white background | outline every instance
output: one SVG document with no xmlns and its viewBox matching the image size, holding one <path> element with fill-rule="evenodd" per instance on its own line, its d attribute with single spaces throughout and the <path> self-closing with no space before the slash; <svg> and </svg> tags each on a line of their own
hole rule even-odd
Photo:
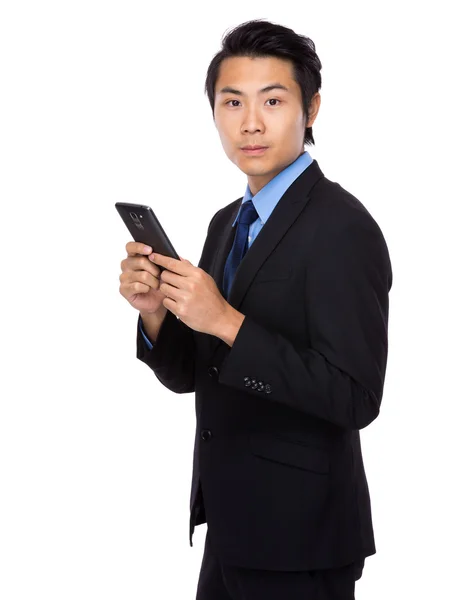
<svg viewBox="0 0 472 600">
<path fill-rule="evenodd" d="M 246 20 L 262 17 L 313 38 L 322 64 L 321 108 L 314 126 L 315 147 L 306 147 L 328 178 L 339 183 L 365 204 L 383 230 L 394 268 L 390 300 L 390 352 L 380 417 L 362 432 L 364 458 L 371 496 L 378 554 L 367 559 L 364 575 L 356 587 L 358 600 L 471 598 L 470 389 L 470 222 L 467 217 L 470 201 L 470 35 L 464 2 L 344 2 L 270 3 L 253 1 L 224 4 L 90 1 L 68 2 L 6 0 L 0 10 L 1 379 L 0 452 L 0 595 L 1 599 L 194 599 L 207 525 L 196 527 L 193 549 L 188 542 L 190 486 L 195 419 L 194 394 L 176 395 L 164 388 L 145 365 L 136 359 L 136 312 L 119 293 L 120 264 L 130 237 L 113 206 L 118 200 L 151 204 L 180 255 L 197 265 L 210 218 L 220 208 L 243 195 L 247 179 L 224 155 L 203 89 L 206 70 L 226 30 Z"/>
</svg>

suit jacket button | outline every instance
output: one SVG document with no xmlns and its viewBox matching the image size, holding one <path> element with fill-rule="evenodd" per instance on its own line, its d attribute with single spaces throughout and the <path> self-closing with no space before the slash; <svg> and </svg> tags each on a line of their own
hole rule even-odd
<svg viewBox="0 0 472 600">
<path fill-rule="evenodd" d="M 265 393 L 271 393 L 271 388 L 270 384 L 266 384 L 265 387 Z"/>
<path fill-rule="evenodd" d="M 264 384 L 261 380 L 260 382 L 259 380 L 257 389 L 258 391 L 262 391 L 266 388 L 264 388 Z"/>
<path fill-rule="evenodd" d="M 248 377 L 244 377 L 244 382 L 246 387 L 249 387 L 251 384 L 251 379 Z"/>
<path fill-rule="evenodd" d="M 208 369 L 208 374 L 213 378 L 217 378 L 219 374 L 219 371 L 217 367 L 215 366 L 210 366 Z"/>
<path fill-rule="evenodd" d="M 209 430 L 204 429 L 204 430 L 201 431 L 201 437 L 204 441 L 208 441 L 210 440 L 212 436 L 212 432 Z"/>
</svg>

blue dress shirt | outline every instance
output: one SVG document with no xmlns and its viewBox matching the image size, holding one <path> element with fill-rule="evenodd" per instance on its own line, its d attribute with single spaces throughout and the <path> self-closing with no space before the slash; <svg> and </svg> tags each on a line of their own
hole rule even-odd
<svg viewBox="0 0 472 600">
<path fill-rule="evenodd" d="M 259 216 L 249 227 L 248 240 L 248 250 L 254 240 L 271 214 L 280 199 L 285 192 L 300 174 L 311 164 L 313 160 L 309 153 L 306 151 L 292 163 L 279 173 L 258 192 L 253 197 L 248 184 L 243 198 L 242 203 L 252 199 L 255 208 Z M 144 339 L 149 349 L 153 349 L 153 344 L 144 333 L 142 325 L 142 320 L 140 315 L 139 320 L 139 326 Z M 238 220 L 241 206 L 232 225 L 234 227 Z"/>
</svg>

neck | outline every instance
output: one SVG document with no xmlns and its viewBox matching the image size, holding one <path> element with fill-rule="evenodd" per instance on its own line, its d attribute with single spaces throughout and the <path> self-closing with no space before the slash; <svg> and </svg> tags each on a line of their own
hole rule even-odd
<svg viewBox="0 0 472 600">
<path fill-rule="evenodd" d="M 281 168 L 275 170 L 264 174 L 263 175 L 249 176 L 247 180 L 249 188 L 253 196 L 255 195 L 277 175 L 291 164 L 296 160 L 306 151 L 302 148 L 297 157 L 292 160 L 292 161 Z"/>
</svg>

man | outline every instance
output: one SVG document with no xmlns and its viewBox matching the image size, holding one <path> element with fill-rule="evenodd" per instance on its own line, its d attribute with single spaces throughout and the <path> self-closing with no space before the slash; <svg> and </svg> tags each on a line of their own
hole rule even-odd
<svg viewBox="0 0 472 600">
<path fill-rule="evenodd" d="M 318 164 L 304 149 L 304 144 L 314 143 L 311 129 L 320 107 L 321 65 L 312 41 L 280 25 L 258 20 L 242 24 L 223 38 L 223 47 L 209 65 L 206 84 L 214 119 L 225 153 L 248 177 L 245 195 L 218 211 L 211 220 L 198 266 L 157 254 L 135 241 L 127 244 L 127 257 L 122 263 L 120 292 L 140 313 L 137 330 L 137 355 L 167 388 L 177 393 L 195 393 L 197 421 L 190 509 L 190 545 L 195 526 L 207 522 L 207 534 L 196 600 L 254 600 L 353 599 L 356 580 L 361 576 L 365 557 L 375 553 L 368 487 L 363 466 L 359 432 L 379 415 L 387 358 L 388 293 L 393 281 L 388 249 L 378 225 L 358 199 L 324 176 Z"/>
</svg>

